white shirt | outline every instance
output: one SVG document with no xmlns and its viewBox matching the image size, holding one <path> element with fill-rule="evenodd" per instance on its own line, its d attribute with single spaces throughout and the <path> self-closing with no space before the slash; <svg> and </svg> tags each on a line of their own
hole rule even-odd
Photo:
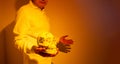
<svg viewBox="0 0 120 64">
<path fill-rule="evenodd" d="M 18 11 L 16 19 L 16 24 L 13 31 L 16 34 L 15 39 L 15 44 L 18 49 L 23 53 L 24 61 L 23 63 L 26 64 L 51 64 L 51 57 L 43 57 L 31 51 L 32 46 L 38 46 L 35 37 L 37 37 L 37 36 L 41 31 L 41 33 L 44 32 L 49 32 L 49 24 L 48 19 L 44 12 L 45 11 L 40 9 L 36 6 L 30 1 L 29 3 L 21 7 Z"/>
</svg>

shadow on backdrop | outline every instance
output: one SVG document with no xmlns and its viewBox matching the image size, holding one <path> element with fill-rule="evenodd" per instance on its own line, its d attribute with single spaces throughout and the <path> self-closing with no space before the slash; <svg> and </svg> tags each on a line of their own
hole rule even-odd
<svg viewBox="0 0 120 64">
<path fill-rule="evenodd" d="M 23 57 L 21 52 L 16 48 L 15 49 L 15 45 L 14 42 L 15 44 L 14 37 L 13 29 L 15 25 L 15 21 L 12 22 L 12 23 L 7 26 L 4 30 L 5 36 L 5 43 L 6 41 L 5 46 L 5 64 L 24 64 L 23 61 Z M 37 64 L 36 61 L 31 59 L 30 61 L 32 62 L 29 64 Z"/>
<path fill-rule="evenodd" d="M 2 30 L 0 32 L 0 62 L 1 64 L 5 64 L 5 56 L 6 58 L 5 54 L 6 56 L 5 51 L 5 33 L 4 32 L 6 31 Z"/>
<path fill-rule="evenodd" d="M 4 49 L 5 51 L 4 50 L 5 53 L 4 55 L 5 57 L 4 56 L 5 60 L 4 64 L 23 64 L 23 62 L 22 57 L 23 57 L 21 53 L 15 48 L 14 41 L 14 37 L 13 30 L 15 23 L 15 21 L 12 21 L 11 23 L 2 30 L 0 34 L 0 38 L 4 36 L 4 40 L 5 44 L 4 45 Z M 15 0 L 15 9 L 16 11 L 22 6 L 28 3 L 30 1 L 28 0 Z M 4 34 L 3 35 L 3 33 L 4 33 Z"/>
<path fill-rule="evenodd" d="M 13 22 L 6 27 L 5 26 L 4 32 L 5 30 L 5 43 L 6 41 L 5 46 L 5 50 L 6 48 L 5 53 L 6 55 L 5 56 L 6 60 L 5 58 L 5 64 L 22 64 L 22 57 L 19 51 L 15 48 L 14 43 L 14 39 L 13 28 L 15 24 L 14 20 Z"/>
<path fill-rule="evenodd" d="M 0 37 L 3 37 L 3 35 L 2 35 L 4 32 L 4 43 L 5 41 L 4 47 L 5 51 L 3 52 L 5 52 L 4 57 L 5 55 L 5 63 L 2 64 L 23 64 L 23 57 L 21 52 L 16 48 L 15 49 L 15 45 L 14 42 L 15 44 L 14 39 L 13 29 L 15 25 L 16 20 L 15 22 L 15 20 L 13 21 L 1 31 L 3 32 L 1 33 L 0 32 Z M 28 3 L 30 1 L 28 0 L 14 0 L 16 1 L 15 4 L 15 9 L 16 11 L 22 6 Z M 32 64 L 37 62 L 34 60 L 32 60 L 33 63 Z"/>
</svg>

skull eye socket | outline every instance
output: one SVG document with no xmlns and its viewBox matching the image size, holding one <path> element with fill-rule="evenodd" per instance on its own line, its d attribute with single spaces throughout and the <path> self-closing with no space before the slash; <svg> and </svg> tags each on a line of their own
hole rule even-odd
<svg viewBox="0 0 120 64">
<path fill-rule="evenodd" d="M 43 43 L 44 42 L 44 38 L 40 37 L 39 39 L 38 37 L 38 42 L 41 43 Z"/>
</svg>

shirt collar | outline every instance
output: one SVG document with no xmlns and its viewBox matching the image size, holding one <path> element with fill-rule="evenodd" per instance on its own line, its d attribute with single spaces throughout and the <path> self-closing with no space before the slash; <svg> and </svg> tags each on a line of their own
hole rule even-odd
<svg viewBox="0 0 120 64">
<path fill-rule="evenodd" d="M 30 0 L 29 2 L 30 6 L 31 6 L 36 9 L 40 9 L 40 10 L 44 12 L 44 9 L 42 10 L 40 8 L 33 4 L 34 3 Z"/>
<path fill-rule="evenodd" d="M 37 6 L 33 4 L 31 0 L 29 2 L 29 4 L 34 8 L 39 8 Z"/>
</svg>

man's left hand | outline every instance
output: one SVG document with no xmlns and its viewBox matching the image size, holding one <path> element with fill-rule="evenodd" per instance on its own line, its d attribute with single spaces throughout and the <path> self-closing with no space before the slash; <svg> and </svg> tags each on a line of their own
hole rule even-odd
<svg viewBox="0 0 120 64">
<path fill-rule="evenodd" d="M 73 45 L 73 40 L 71 39 L 67 39 L 65 38 L 69 36 L 67 35 L 63 36 L 60 38 L 58 45 L 57 43 L 57 47 L 59 48 L 59 51 L 66 53 L 70 52 L 71 46 L 72 43 Z"/>
</svg>

